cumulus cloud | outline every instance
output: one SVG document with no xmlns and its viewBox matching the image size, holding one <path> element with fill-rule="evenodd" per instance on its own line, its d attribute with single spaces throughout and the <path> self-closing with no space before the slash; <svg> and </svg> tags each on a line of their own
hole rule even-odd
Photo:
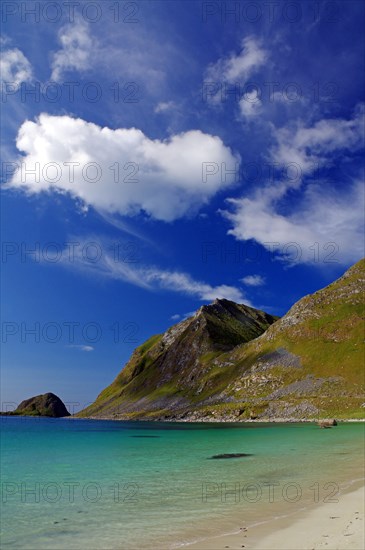
<svg viewBox="0 0 365 550">
<path fill-rule="evenodd" d="M 261 276 L 256 274 L 257 275 L 250 275 L 243 277 L 243 278 L 239 280 L 244 284 L 248 286 L 252 286 L 256 287 L 257 286 L 261 286 L 265 284 L 265 278 Z"/>
<path fill-rule="evenodd" d="M 90 33 L 89 27 L 85 21 L 79 19 L 66 25 L 61 28 L 58 34 L 58 39 L 61 45 L 61 49 L 54 53 L 51 64 L 52 71 L 51 80 L 58 82 L 62 80 L 65 72 L 73 70 L 81 72 L 90 68 L 93 58 L 93 53 L 96 44 Z"/>
<path fill-rule="evenodd" d="M 209 302 L 217 298 L 224 298 L 238 302 L 244 302 L 248 305 L 251 305 L 239 288 L 223 284 L 214 286 L 202 281 L 196 280 L 187 273 L 174 270 L 165 270 L 158 267 L 120 261 L 107 251 L 108 247 L 97 243 L 94 239 L 90 239 L 86 244 L 94 243 L 94 248 L 101 253 L 90 261 L 85 253 L 85 241 L 76 238 L 72 240 L 78 245 L 73 247 L 71 257 L 69 248 L 62 252 L 61 260 L 64 266 L 86 273 L 114 280 L 119 280 L 150 291 L 162 290 L 179 293 Z"/>
<path fill-rule="evenodd" d="M 23 82 L 28 82 L 32 80 L 32 67 L 29 61 L 19 49 L 15 48 L 11 49 L 8 49 L 2 52 L 0 62 L 0 67 L 1 81 L 11 83 L 18 87 Z"/>
<path fill-rule="evenodd" d="M 151 140 L 141 131 L 135 128 L 112 129 L 67 116 L 52 116 L 42 113 L 36 121 L 25 121 L 19 130 L 16 145 L 25 156 L 19 158 L 19 168 L 8 183 L 9 186 L 20 187 L 31 193 L 53 190 L 68 193 L 99 211 L 111 214 L 134 215 L 143 212 L 157 220 L 170 221 L 195 212 L 220 190 L 234 183 L 234 173 L 222 179 L 220 170 L 203 178 L 204 163 L 215 163 L 219 166 L 226 162 L 227 168 L 235 166 L 239 160 L 219 137 L 206 134 L 199 130 L 193 130 L 173 136 L 166 140 Z M 29 170 L 37 170 L 32 175 Z"/>
</svg>

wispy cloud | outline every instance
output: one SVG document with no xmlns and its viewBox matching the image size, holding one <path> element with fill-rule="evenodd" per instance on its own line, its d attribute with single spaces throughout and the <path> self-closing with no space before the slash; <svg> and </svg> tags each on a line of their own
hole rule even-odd
<svg viewBox="0 0 365 550">
<path fill-rule="evenodd" d="M 77 345 L 76 344 L 72 345 L 66 346 L 80 351 L 86 352 L 89 352 L 94 351 L 94 347 L 89 345 Z"/>
<path fill-rule="evenodd" d="M 363 229 L 364 217 L 364 183 L 361 178 L 354 179 L 351 184 L 347 184 L 345 192 L 334 188 L 330 181 L 312 182 L 311 177 L 318 167 L 332 167 L 335 153 L 338 159 L 362 149 L 364 129 L 364 116 L 363 105 L 358 105 L 351 119 L 322 119 L 309 126 L 300 121 L 274 131 L 275 144 L 271 147 L 270 156 L 271 160 L 280 166 L 296 165 L 298 171 L 295 178 L 282 179 L 273 185 L 272 181 L 258 188 L 250 196 L 226 200 L 231 207 L 221 212 L 225 218 L 231 222 L 232 226 L 228 233 L 240 240 L 253 239 L 269 250 L 275 249 L 279 258 L 292 263 L 322 263 L 314 249 L 317 245 L 321 250 L 321 258 L 330 258 L 326 261 L 347 264 L 357 260 L 363 255 L 364 245 Z M 283 210 L 282 203 L 290 190 L 295 190 L 298 195 L 297 201 L 290 201 Z"/>
<path fill-rule="evenodd" d="M 18 87 L 23 82 L 30 82 L 33 77 L 32 67 L 29 61 L 23 53 L 17 48 L 12 48 L 1 52 L 0 66 L 1 82 L 4 83 L 10 83 Z"/>
<path fill-rule="evenodd" d="M 175 314 L 170 317 L 171 320 L 176 321 L 183 321 L 193 316 L 197 312 L 193 311 L 188 312 L 183 314 Z"/>
<path fill-rule="evenodd" d="M 314 172 L 320 166 L 333 162 L 333 154 L 336 153 L 357 150 L 363 146 L 365 117 L 364 112 L 364 105 L 360 104 L 356 107 L 353 118 L 348 119 L 338 118 L 322 119 L 309 126 L 301 120 L 295 122 L 274 130 L 275 143 L 270 150 L 271 161 L 284 165 L 291 163 L 296 163 L 304 175 Z"/>
<path fill-rule="evenodd" d="M 166 102 L 159 102 L 155 108 L 155 113 L 164 113 L 172 110 L 176 108 L 176 105 L 174 101 L 168 101 Z"/>
<path fill-rule="evenodd" d="M 329 186 L 311 186 L 304 193 L 302 200 L 293 206 L 291 214 L 283 215 L 277 211 L 278 206 L 273 202 L 268 202 L 263 194 L 256 194 L 253 198 L 229 199 L 230 209 L 222 213 L 231 223 L 232 227 L 228 233 L 240 240 L 254 239 L 268 250 L 274 250 L 282 259 L 291 263 L 308 263 L 323 265 L 323 261 L 346 264 L 356 261 L 363 256 L 364 246 L 363 226 L 364 222 L 364 182 L 359 180 L 346 189 L 345 195 L 335 191 Z"/>
<path fill-rule="evenodd" d="M 248 119 L 252 119 L 258 116 L 262 113 L 262 101 L 257 97 L 255 93 L 250 93 L 252 94 L 247 94 L 239 100 L 240 113 L 243 118 Z"/>
<path fill-rule="evenodd" d="M 244 277 L 239 281 L 246 285 L 255 287 L 257 286 L 261 286 L 265 284 L 265 278 L 261 276 L 256 274 L 257 275 L 249 275 Z"/>
<path fill-rule="evenodd" d="M 123 233 L 130 235 L 143 242 L 147 243 L 157 249 L 159 246 L 148 237 L 130 223 L 129 223 L 123 218 L 117 215 L 111 215 L 104 211 L 98 211 L 98 215 L 108 224 L 114 227 Z"/>
<path fill-rule="evenodd" d="M 72 259 L 68 249 L 63 252 L 62 259 L 63 265 L 69 268 L 78 270 L 86 274 L 122 281 L 150 291 L 165 291 L 174 292 L 210 302 L 217 298 L 224 298 L 251 305 L 244 295 L 241 289 L 233 286 L 223 284 L 215 286 L 200 280 L 196 280 L 187 273 L 175 270 L 165 270 L 158 267 L 118 261 L 114 256 L 107 251 L 109 247 L 100 245 L 99 249 L 104 251 L 96 261 L 88 261 L 83 253 L 84 243 L 83 239 L 76 238 L 71 241 L 79 243 L 73 249 Z M 86 242 L 96 242 L 94 238 Z"/>
<path fill-rule="evenodd" d="M 219 102 L 221 98 L 221 85 L 228 84 L 236 85 L 245 84 L 250 76 L 263 66 L 265 65 L 269 57 L 269 53 L 262 45 L 261 41 L 253 36 L 248 36 L 243 39 L 241 45 L 241 49 L 238 54 L 232 53 L 228 56 L 220 59 L 216 62 L 209 65 L 206 70 L 204 77 L 205 82 L 217 83 L 216 93 L 209 94 L 209 99 L 212 104 Z M 241 108 L 241 112 L 246 116 L 255 109 L 242 103 Z"/>
<path fill-rule="evenodd" d="M 52 71 L 51 80 L 58 82 L 64 78 L 65 73 L 72 71 L 82 72 L 87 70 L 91 67 L 94 56 L 94 52 L 96 48 L 96 41 L 91 35 L 89 26 L 83 19 L 79 18 L 72 23 L 67 24 L 61 28 L 58 34 L 58 38 L 62 48 L 54 53 L 51 64 Z"/>
<path fill-rule="evenodd" d="M 206 73 L 207 79 L 226 81 L 230 83 L 243 82 L 255 71 L 266 63 L 268 56 L 268 51 L 263 48 L 261 42 L 253 36 L 249 36 L 242 39 L 240 54 L 231 53 L 228 57 L 221 58 L 216 62 L 208 66 Z"/>
</svg>

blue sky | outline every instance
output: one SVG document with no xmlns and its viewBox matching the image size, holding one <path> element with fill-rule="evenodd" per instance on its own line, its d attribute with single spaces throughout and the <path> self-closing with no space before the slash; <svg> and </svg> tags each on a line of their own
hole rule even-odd
<svg viewBox="0 0 365 550">
<path fill-rule="evenodd" d="M 2 395 L 3 409 L 34 394 L 53 391 L 75 410 L 93 400 L 121 369 L 136 346 L 216 297 L 226 297 L 282 316 L 297 299 L 330 283 L 363 255 L 363 186 L 364 76 L 363 1 L 341 2 L 99 2 L 79 2 L 73 12 L 62 2 L 3 2 L 2 75 Z"/>
</svg>

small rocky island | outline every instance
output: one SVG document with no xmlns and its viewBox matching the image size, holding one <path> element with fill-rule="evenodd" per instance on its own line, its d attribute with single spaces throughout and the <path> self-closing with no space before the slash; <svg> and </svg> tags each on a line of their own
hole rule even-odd
<svg viewBox="0 0 365 550">
<path fill-rule="evenodd" d="M 49 392 L 44 394 L 38 395 L 22 401 L 15 411 L 7 412 L 1 412 L 0 415 L 11 416 L 40 416 L 57 418 L 70 416 L 70 415 L 61 399 L 54 394 Z"/>
</svg>

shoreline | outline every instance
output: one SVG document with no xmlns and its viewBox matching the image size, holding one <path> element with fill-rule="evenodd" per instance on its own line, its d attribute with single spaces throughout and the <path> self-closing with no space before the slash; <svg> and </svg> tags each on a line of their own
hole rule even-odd
<svg viewBox="0 0 365 550">
<path fill-rule="evenodd" d="M 142 423 L 181 424 L 198 424 L 202 425 L 207 424 L 233 424 L 237 425 L 254 424 L 314 424 L 321 428 L 320 423 L 333 419 L 325 418 L 307 419 L 285 418 L 267 418 L 239 420 L 229 419 L 201 419 L 203 420 L 177 419 L 135 418 L 126 418 L 94 417 L 80 417 L 73 415 L 62 417 L 54 417 L 27 415 L 12 414 L 0 412 L 0 418 L 40 419 L 61 420 L 80 420 L 85 421 L 89 420 L 96 421 L 121 422 Z M 365 418 L 359 419 L 343 419 L 336 417 L 337 425 L 327 427 L 334 428 L 342 424 L 353 423 L 365 423 Z"/>
<path fill-rule="evenodd" d="M 333 419 L 328 417 L 311 419 L 311 418 L 304 419 L 302 418 L 285 418 L 281 417 L 273 418 L 265 418 L 238 420 L 236 419 L 203 419 L 199 420 L 183 419 L 175 419 L 137 418 L 121 418 L 99 417 L 89 416 L 91 417 L 78 417 L 77 414 L 63 417 L 53 417 L 38 415 L 30 415 L 12 414 L 8 412 L 0 412 L 0 417 L 23 418 L 50 418 L 56 420 L 60 419 L 75 420 L 94 420 L 119 422 L 117 421 L 130 422 L 176 423 L 197 424 L 223 424 L 221 423 L 229 424 L 282 423 L 280 424 L 303 423 L 311 423 L 316 424 Z M 365 418 L 349 418 L 344 419 L 337 417 L 334 419 L 339 423 L 365 423 Z"/>
<path fill-rule="evenodd" d="M 329 420 L 329 417 L 310 419 L 284 418 L 280 417 L 276 418 L 265 418 L 241 420 L 225 419 L 206 419 L 202 420 L 178 419 L 174 419 L 138 418 L 121 418 L 99 417 L 79 417 L 75 415 L 61 418 L 73 420 L 100 420 L 107 421 L 140 422 L 183 423 L 190 423 L 209 424 L 214 423 L 218 424 L 223 423 L 240 424 L 263 423 L 317 423 Z M 360 419 L 343 419 L 336 417 L 336 421 L 339 423 L 365 423 L 365 417 Z"/>
<path fill-rule="evenodd" d="M 248 527 L 240 527 L 237 532 L 219 535 L 179 546 L 188 550 L 219 550 L 227 549 L 236 550 L 244 548 L 248 550 L 351 550 L 362 550 L 365 546 L 364 514 L 365 488 L 364 480 L 356 483 L 357 487 L 352 489 L 347 488 L 339 497 L 338 502 L 323 502 L 297 510 L 292 513 L 277 516 Z"/>
</svg>

